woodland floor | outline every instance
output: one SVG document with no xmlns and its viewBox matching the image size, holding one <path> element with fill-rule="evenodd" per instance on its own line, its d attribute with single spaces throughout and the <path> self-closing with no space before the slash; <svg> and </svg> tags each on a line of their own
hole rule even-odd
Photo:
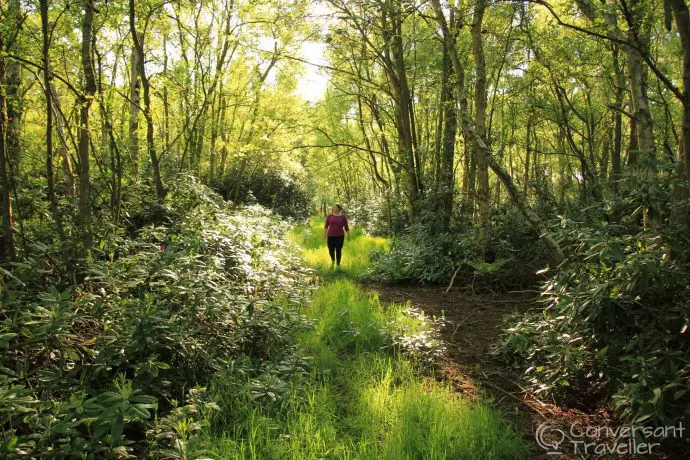
<svg viewBox="0 0 690 460">
<path fill-rule="evenodd" d="M 610 418 L 610 407 L 590 402 L 573 401 L 572 407 L 565 407 L 542 401 L 524 389 L 521 375 L 489 356 L 490 345 L 497 340 L 504 316 L 514 312 L 523 312 L 539 305 L 534 293 L 476 294 L 466 289 L 453 288 L 446 294 L 446 286 L 394 285 L 363 283 L 362 288 L 373 294 L 377 292 L 382 302 L 401 303 L 408 301 L 428 315 L 439 318 L 443 316 L 446 320 L 438 322 L 437 332 L 445 345 L 445 352 L 441 359 L 440 378 L 451 381 L 455 389 L 470 399 L 482 396 L 491 398 L 502 412 L 505 419 L 511 422 L 520 433 L 531 450 L 529 458 L 536 459 L 555 458 L 549 455 L 535 442 L 535 429 L 544 422 L 567 429 L 576 422 L 583 426 L 617 426 L 616 422 Z M 646 458 L 689 458 L 682 454 L 669 453 L 643 457 Z M 571 455 L 562 455 L 557 458 L 597 458 Z M 617 456 L 616 458 L 643 458 Z"/>
</svg>

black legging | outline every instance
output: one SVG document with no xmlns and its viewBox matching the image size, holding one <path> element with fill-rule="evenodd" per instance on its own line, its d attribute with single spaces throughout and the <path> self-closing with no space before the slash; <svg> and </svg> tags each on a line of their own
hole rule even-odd
<svg viewBox="0 0 690 460">
<path fill-rule="evenodd" d="M 331 260 L 336 262 L 339 266 L 341 261 L 342 249 L 344 242 L 344 235 L 342 236 L 330 236 L 327 238 L 327 242 L 329 253 Z"/>
</svg>

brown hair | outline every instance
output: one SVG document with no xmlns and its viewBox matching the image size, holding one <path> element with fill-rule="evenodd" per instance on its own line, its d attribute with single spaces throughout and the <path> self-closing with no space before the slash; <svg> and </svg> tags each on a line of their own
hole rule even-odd
<svg viewBox="0 0 690 460">
<path fill-rule="evenodd" d="M 344 210 L 343 209 L 342 205 L 338 204 L 333 205 L 339 209 L 339 211 L 340 211 Z"/>
</svg>

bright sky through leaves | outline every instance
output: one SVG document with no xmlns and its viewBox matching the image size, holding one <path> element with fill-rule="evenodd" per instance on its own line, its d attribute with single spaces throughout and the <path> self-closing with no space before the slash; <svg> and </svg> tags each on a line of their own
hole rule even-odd
<svg viewBox="0 0 690 460">
<path fill-rule="evenodd" d="M 305 100 L 311 102 L 315 102 L 321 99 L 325 93 L 328 82 L 328 74 L 317 66 L 304 63 L 304 73 L 298 82 L 296 92 L 300 96 Z M 307 41 L 302 44 L 301 51 L 301 58 L 313 64 L 320 65 L 326 65 L 327 63 L 325 56 L 326 45 L 321 42 Z"/>
</svg>

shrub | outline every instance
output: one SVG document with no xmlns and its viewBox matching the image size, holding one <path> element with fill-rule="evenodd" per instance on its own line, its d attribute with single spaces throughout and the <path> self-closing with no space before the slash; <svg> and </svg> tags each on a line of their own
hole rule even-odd
<svg viewBox="0 0 690 460">
<path fill-rule="evenodd" d="M 690 317 L 690 307 L 687 284 L 689 268 L 683 261 L 671 256 L 671 247 L 681 244 L 667 235 L 657 235 L 647 232 L 627 234 L 624 226 L 615 225 L 592 228 L 567 221 L 561 235 L 571 255 L 567 266 L 554 275 L 544 286 L 545 306 L 543 310 L 530 312 L 519 318 L 510 318 L 495 351 L 496 356 L 526 367 L 525 372 L 534 390 L 539 394 L 581 398 L 611 397 L 623 417 L 636 423 L 647 421 L 664 425 L 690 414 L 687 382 L 690 377 L 690 336 L 687 330 Z"/>
<path fill-rule="evenodd" d="M 265 169 L 257 171 L 250 175 L 243 174 L 239 168 L 231 169 L 223 175 L 215 178 L 211 186 L 227 200 L 231 200 L 244 204 L 253 204 L 257 203 L 273 210 L 281 216 L 303 219 L 309 217 L 311 206 L 311 200 L 302 182 L 297 176 L 273 169 Z"/>
<path fill-rule="evenodd" d="M 275 236 L 288 231 L 287 225 L 260 206 L 238 207 L 228 203 L 192 178 L 182 177 L 173 184 L 165 203 L 134 202 L 132 212 L 122 211 L 131 224 L 127 230 L 107 222 L 105 215 L 95 224 L 109 229 L 80 268 L 85 279 L 73 286 L 70 271 L 59 272 L 59 250 L 40 244 L 1 278 L 7 295 L 0 308 L 0 395 L 0 423 L 3 428 L 1 457 L 32 456 L 49 453 L 51 457 L 144 455 L 144 451 L 159 448 L 155 439 L 144 440 L 146 431 L 169 430 L 174 425 L 179 431 L 185 417 L 175 402 L 192 400 L 188 389 L 208 383 L 215 372 L 240 355 L 258 359 L 271 355 L 277 359 L 289 354 L 288 340 L 305 322 L 295 309 L 308 293 L 293 246 Z M 168 427 L 158 424 L 170 416 Z M 44 280 L 34 281 L 38 272 Z M 52 280 L 50 290 L 43 285 Z"/>
<path fill-rule="evenodd" d="M 511 206 L 492 213 L 492 237 L 495 260 L 483 261 L 476 229 L 468 225 L 469 219 L 458 218 L 453 224 L 450 231 L 439 233 L 436 222 L 425 223 L 424 220 L 411 226 L 403 233 L 392 239 L 389 251 L 379 251 L 374 255 L 375 269 L 373 273 L 374 280 L 397 282 L 410 281 L 425 283 L 448 283 L 455 274 L 459 285 L 462 281 L 467 284 L 474 282 L 475 278 L 481 277 L 495 285 L 528 285 L 534 281 L 536 272 L 547 258 L 547 253 L 535 234 Z"/>
</svg>

